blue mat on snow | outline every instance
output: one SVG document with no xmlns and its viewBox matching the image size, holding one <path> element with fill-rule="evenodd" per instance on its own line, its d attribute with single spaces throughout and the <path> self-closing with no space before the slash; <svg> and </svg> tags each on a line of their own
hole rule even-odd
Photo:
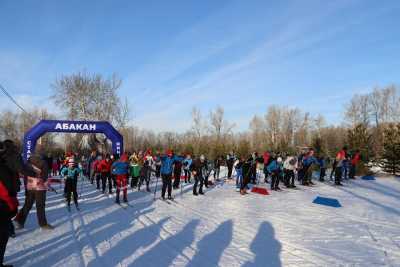
<svg viewBox="0 0 400 267">
<path fill-rule="evenodd" d="M 323 205 L 338 208 L 343 206 L 340 203 L 337 199 L 322 197 L 316 197 L 313 202 L 315 204 Z"/>
<path fill-rule="evenodd" d="M 375 180 L 375 177 L 373 176 L 364 176 L 360 178 L 363 180 Z"/>
</svg>

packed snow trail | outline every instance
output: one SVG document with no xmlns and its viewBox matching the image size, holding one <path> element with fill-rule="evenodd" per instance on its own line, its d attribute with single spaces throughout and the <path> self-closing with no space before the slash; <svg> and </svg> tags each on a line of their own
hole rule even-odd
<svg viewBox="0 0 400 267">
<path fill-rule="evenodd" d="M 25 230 L 17 230 L 17 237 L 9 242 L 5 262 L 20 266 L 218 266 L 400 266 L 400 178 L 383 177 L 373 181 L 358 180 L 349 182 L 343 187 L 335 187 L 327 183 L 318 183 L 313 187 L 300 186 L 295 190 L 285 189 L 281 192 L 273 192 L 267 196 L 252 193 L 244 197 L 236 192 L 234 181 L 228 181 L 206 190 L 206 195 L 194 197 L 191 193 L 191 185 L 185 185 L 182 196 L 179 190 L 175 190 L 175 200 L 168 203 L 159 200 L 153 201 L 153 193 L 129 191 L 129 204 L 123 207 L 114 203 L 114 196 L 102 195 L 90 182 L 84 181 L 80 198 L 81 212 L 72 207 L 71 212 L 67 211 L 62 194 L 48 193 L 47 202 L 47 220 L 57 228 L 53 230 L 38 230 L 34 208 L 28 218 Z M 338 199 L 343 207 L 334 208 L 311 203 L 318 196 Z M 23 204 L 23 193 L 19 199 Z"/>
</svg>

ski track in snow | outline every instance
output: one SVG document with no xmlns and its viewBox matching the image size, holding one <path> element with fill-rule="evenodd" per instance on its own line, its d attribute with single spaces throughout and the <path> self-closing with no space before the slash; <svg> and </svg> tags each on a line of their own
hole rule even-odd
<svg viewBox="0 0 400 267">
<path fill-rule="evenodd" d="M 283 188 L 283 192 L 271 192 L 267 197 L 252 193 L 244 197 L 236 192 L 234 180 L 223 181 L 206 190 L 206 195 L 194 197 L 191 193 L 193 185 L 185 185 L 183 190 L 174 190 L 175 200 L 169 204 L 160 200 L 153 201 L 153 193 L 128 190 L 129 205 L 118 205 L 114 203 L 114 196 L 103 195 L 86 180 L 77 187 L 82 190 L 80 197 L 80 212 L 73 205 L 69 213 L 61 194 L 49 192 L 47 198 L 47 220 L 57 228 L 53 230 L 42 230 L 37 227 L 35 208 L 31 213 L 23 230 L 17 230 L 17 238 L 9 240 L 5 262 L 20 266 L 89 266 L 93 267 L 118 266 L 266 266 L 400 266 L 400 178 L 383 177 L 373 181 L 357 180 L 345 183 L 345 187 L 333 187 L 330 182 L 318 183 L 312 187 L 299 186 L 297 191 Z M 337 198 L 344 207 L 334 208 L 312 204 L 316 196 Z M 21 204 L 24 198 L 22 193 L 20 199 Z M 56 186 L 58 191 L 62 191 L 61 187 Z M 260 184 L 263 188 L 269 184 Z M 161 186 L 158 182 L 158 192 Z M 155 184 L 153 180 L 152 191 Z"/>
</svg>

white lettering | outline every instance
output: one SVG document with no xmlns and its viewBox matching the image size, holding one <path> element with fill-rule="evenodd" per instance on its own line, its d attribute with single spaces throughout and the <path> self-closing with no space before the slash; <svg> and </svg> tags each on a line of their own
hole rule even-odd
<svg viewBox="0 0 400 267">
<path fill-rule="evenodd" d="M 82 124 L 77 124 L 75 125 L 76 129 L 77 130 L 82 130 Z"/>
<path fill-rule="evenodd" d="M 63 130 L 68 130 L 69 128 L 69 127 L 68 123 L 64 123 L 62 124 Z"/>
<path fill-rule="evenodd" d="M 89 130 L 89 128 L 87 124 L 84 124 L 82 128 L 82 130 Z"/>
<path fill-rule="evenodd" d="M 95 131 L 96 129 L 96 124 L 90 124 L 89 128 L 91 128 L 89 129 Z"/>
<path fill-rule="evenodd" d="M 70 124 L 69 129 L 70 130 L 75 130 L 75 125 L 74 124 Z"/>
<path fill-rule="evenodd" d="M 62 130 L 62 128 L 61 123 L 57 123 L 55 129 L 58 130 Z"/>
<path fill-rule="evenodd" d="M 60 130 L 79 131 L 96 131 L 96 124 L 82 124 L 76 123 L 78 124 L 70 123 L 57 123 L 55 127 L 55 130 Z"/>
</svg>

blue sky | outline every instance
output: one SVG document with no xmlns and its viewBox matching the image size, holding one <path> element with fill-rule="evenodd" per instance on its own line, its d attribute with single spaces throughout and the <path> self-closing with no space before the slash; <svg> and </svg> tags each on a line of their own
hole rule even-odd
<svg viewBox="0 0 400 267">
<path fill-rule="evenodd" d="M 45 105 L 59 114 L 60 118 L 64 116 L 49 98 L 51 91 L 50 84 L 61 75 L 84 70 L 110 76 L 115 73 L 124 80 L 120 95 L 128 98 L 131 107 L 133 123 L 141 127 L 157 131 L 172 130 L 182 132 L 190 127 L 190 115 L 193 105 L 199 108 L 205 113 L 219 105 L 225 108 L 228 120 L 237 124 L 236 130 L 247 130 L 251 116 L 264 114 L 268 106 L 273 104 L 300 108 L 311 113 L 324 115 L 329 123 L 339 124 L 343 118 L 343 106 L 354 93 L 370 91 L 374 86 L 383 86 L 400 82 L 400 1 L 351 0 L 333 1 L 318 0 L 276 1 L 244 1 L 240 0 L 196 1 L 13 1 L 2 0 L 0 4 L 0 82 L 26 108 Z M 16 109 L 11 102 L 0 95 L 1 110 Z"/>
</svg>

